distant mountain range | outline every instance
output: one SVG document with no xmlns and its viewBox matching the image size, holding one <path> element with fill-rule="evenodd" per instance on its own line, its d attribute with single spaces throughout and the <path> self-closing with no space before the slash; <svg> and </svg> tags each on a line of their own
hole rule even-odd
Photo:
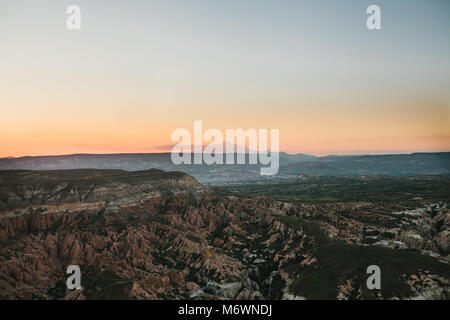
<svg viewBox="0 0 450 320">
<path fill-rule="evenodd" d="M 227 164 L 221 165 L 173 165 L 170 153 L 122 154 L 80 154 L 57 156 L 46 156 L 11 158 L 0 158 L 0 170 L 50 170 L 73 169 L 118 169 L 130 171 L 147 170 L 153 168 L 168 171 L 183 171 L 196 178 L 199 182 L 214 185 L 269 180 L 291 179 L 301 176 L 359 176 L 374 175 L 397 176 L 432 175 L 450 175 L 450 152 L 434 153 L 421 153 L 390 155 L 366 155 L 338 156 L 334 155 L 321 157 L 303 154 L 291 154 L 280 152 L 280 166 L 278 174 L 274 176 L 260 176 L 259 171 L 260 165 L 231 165 Z"/>
</svg>

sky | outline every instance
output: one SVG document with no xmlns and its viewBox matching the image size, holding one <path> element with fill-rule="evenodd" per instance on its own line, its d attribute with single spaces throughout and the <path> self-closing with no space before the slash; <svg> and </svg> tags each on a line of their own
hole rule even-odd
<svg viewBox="0 0 450 320">
<path fill-rule="evenodd" d="M 241 0 L 152 1 L 76 0 L 0 0 L 0 157 L 89 153 L 170 152 L 172 132 L 179 128 L 193 129 L 194 120 L 202 120 L 204 129 L 280 129 L 280 150 L 290 153 L 327 154 L 366 154 L 450 151 L 450 2 L 446 0 L 343 0 L 339 1 Z M 381 7 L 381 30 L 370 30 L 366 27 L 367 7 L 373 3 Z M 68 5 L 78 5 L 81 10 L 81 30 L 67 30 Z"/>
</svg>

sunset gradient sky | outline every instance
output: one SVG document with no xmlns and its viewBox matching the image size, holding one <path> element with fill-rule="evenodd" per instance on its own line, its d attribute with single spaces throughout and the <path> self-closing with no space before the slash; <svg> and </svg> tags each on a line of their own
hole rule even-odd
<svg viewBox="0 0 450 320">
<path fill-rule="evenodd" d="M 280 132 L 280 149 L 290 153 L 329 154 L 393 153 L 424 151 L 450 151 L 450 0 L 424 0 L 273 1 L 257 0 L 177 1 L 49 0 L 0 0 L 0 157 L 81 153 L 170 152 L 172 130 L 179 128 L 193 129 L 193 120 L 202 120 L 205 128 L 278 128 Z M 71 4 L 80 5 L 82 14 L 82 30 L 70 32 L 66 27 L 66 7 Z M 382 30 L 369 31 L 366 27 L 366 7 L 377 3 L 382 9 Z"/>
</svg>

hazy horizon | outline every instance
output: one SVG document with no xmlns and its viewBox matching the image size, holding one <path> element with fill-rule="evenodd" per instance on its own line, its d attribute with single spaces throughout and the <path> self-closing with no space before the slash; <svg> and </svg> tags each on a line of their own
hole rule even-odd
<svg viewBox="0 0 450 320">
<path fill-rule="evenodd" d="M 319 157 L 334 156 L 349 156 L 384 155 L 407 155 L 419 153 L 449 153 L 450 150 L 440 151 L 413 151 L 409 152 L 399 151 L 372 153 L 334 153 L 312 154 L 299 152 L 295 153 L 286 152 L 280 149 L 279 153 L 285 153 L 291 155 L 302 155 Z M 63 156 L 86 155 L 127 155 L 150 154 L 169 154 L 171 151 L 161 151 L 159 152 L 128 152 L 94 153 L 79 153 L 57 154 L 29 155 L 19 156 L 10 156 L 0 157 L 0 159 L 14 159 L 30 157 L 54 157 Z M 221 153 L 226 155 L 226 152 Z"/>
</svg>

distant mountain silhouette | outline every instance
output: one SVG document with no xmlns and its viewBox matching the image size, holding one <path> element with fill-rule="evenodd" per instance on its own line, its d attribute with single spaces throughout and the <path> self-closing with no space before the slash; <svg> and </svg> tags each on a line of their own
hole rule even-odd
<svg viewBox="0 0 450 320">
<path fill-rule="evenodd" d="M 199 182 L 209 184 L 224 184 L 279 179 L 291 179 L 301 175 L 324 176 L 354 176 L 375 175 L 398 176 L 431 175 L 450 175 L 450 152 L 434 153 L 421 153 L 390 155 L 325 156 L 319 157 L 302 154 L 290 154 L 281 152 L 279 155 L 280 163 L 279 173 L 275 176 L 260 176 L 260 165 L 237 164 L 211 165 L 190 165 L 186 164 L 178 165 L 173 165 L 170 153 L 120 154 L 80 154 L 57 156 L 46 156 L 11 158 L 0 158 L 0 170 L 50 170 L 91 168 L 96 169 L 118 169 L 130 171 L 146 170 L 152 168 L 168 171 L 182 171 L 196 178 Z"/>
</svg>

